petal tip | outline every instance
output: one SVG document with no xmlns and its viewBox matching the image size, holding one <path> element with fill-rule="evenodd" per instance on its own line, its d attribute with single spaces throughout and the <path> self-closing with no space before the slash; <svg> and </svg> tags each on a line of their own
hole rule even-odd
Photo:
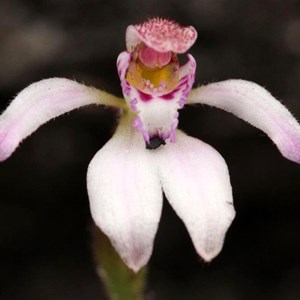
<svg viewBox="0 0 300 300">
<path fill-rule="evenodd" d="M 295 163 L 300 164 L 300 151 L 296 152 L 295 154 L 295 152 L 283 153 L 282 154 L 285 158 Z"/>
<path fill-rule="evenodd" d="M 275 144 L 276 143 L 279 150 L 283 157 L 298 164 L 300 164 L 300 128 L 297 123 L 296 129 L 297 128 L 299 130 L 299 134 L 298 132 L 294 133 L 290 133 L 282 135 L 280 140 L 279 141 L 275 140 Z"/>
<path fill-rule="evenodd" d="M 129 268 L 136 274 L 147 264 L 143 264 L 127 263 L 125 261 L 125 263 L 128 267 Z"/>
<path fill-rule="evenodd" d="M 200 257 L 206 262 L 210 262 L 221 252 L 222 248 L 220 249 L 215 249 L 208 251 L 201 249 L 202 250 L 197 249 L 197 252 Z"/>
<path fill-rule="evenodd" d="M 2 162 L 9 158 L 15 150 L 17 148 L 18 144 L 15 139 L 11 138 L 7 138 L 7 135 L 5 134 L 1 136 L 0 137 L 0 162 Z M 2 136 L 2 140 L 1 138 Z"/>
<path fill-rule="evenodd" d="M 5 161 L 6 160 L 11 156 L 9 155 L 7 155 L 0 152 L 0 163 Z"/>
<path fill-rule="evenodd" d="M 150 258 L 152 251 L 145 251 L 145 249 L 120 249 L 117 244 L 115 244 L 115 248 L 118 252 L 123 261 L 134 273 L 138 273 L 148 262 Z"/>
</svg>

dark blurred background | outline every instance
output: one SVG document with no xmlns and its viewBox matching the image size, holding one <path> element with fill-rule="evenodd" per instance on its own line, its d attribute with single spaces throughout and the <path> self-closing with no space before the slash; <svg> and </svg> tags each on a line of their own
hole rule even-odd
<svg viewBox="0 0 300 300">
<path fill-rule="evenodd" d="M 121 95 L 115 64 L 117 56 L 125 48 L 124 35 L 127 26 L 153 16 L 169 17 L 184 25 L 192 25 L 198 30 L 199 38 L 191 51 L 198 63 L 196 83 L 200 84 L 232 78 L 239 78 L 254 81 L 268 89 L 300 118 L 300 2 L 295 0 L 179 0 L 152 1 L 116 0 L 104 1 L 52 0 L 44 1 L 0 0 L 0 110 L 4 109 L 16 93 L 32 82 L 49 77 L 67 77 Z M 181 110 L 180 127 L 188 133 L 212 145 L 224 156 L 230 170 L 237 216 L 227 235 L 223 251 L 212 263 L 204 264 L 197 256 L 184 227 L 166 201 L 150 265 L 148 292 L 158 300 L 187 299 L 222 300 L 251 300 L 255 299 L 290 300 L 300 299 L 300 166 L 284 159 L 266 135 L 228 113 L 207 107 L 194 107 Z M 88 107 L 58 118 L 42 127 L 21 145 L 16 153 L 0 166 L 0 300 L 56 300 L 107 299 L 95 273 L 90 247 L 90 228 L 92 223 L 88 204 L 85 177 L 89 161 L 111 136 L 115 127 L 115 111 L 98 107 Z"/>
</svg>

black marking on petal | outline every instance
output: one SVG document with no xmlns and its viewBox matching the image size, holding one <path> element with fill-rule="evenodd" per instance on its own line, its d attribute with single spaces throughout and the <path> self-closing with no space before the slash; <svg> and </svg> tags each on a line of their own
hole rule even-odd
<svg viewBox="0 0 300 300">
<path fill-rule="evenodd" d="M 164 140 L 159 137 L 153 137 L 155 138 L 151 138 L 149 143 L 146 142 L 146 149 L 151 150 L 157 149 L 159 146 L 164 145 L 166 144 Z"/>
</svg>

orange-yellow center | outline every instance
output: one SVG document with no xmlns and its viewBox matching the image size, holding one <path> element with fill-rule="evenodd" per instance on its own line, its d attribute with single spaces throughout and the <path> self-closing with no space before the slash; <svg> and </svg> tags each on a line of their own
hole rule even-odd
<svg viewBox="0 0 300 300">
<path fill-rule="evenodd" d="M 132 57 L 126 76 L 126 80 L 134 87 L 146 93 L 150 93 L 151 94 L 157 92 L 159 93 L 171 91 L 177 86 L 179 79 L 179 65 L 177 55 L 171 52 L 161 53 L 154 50 L 144 45 L 139 45 L 133 50 Z"/>
</svg>

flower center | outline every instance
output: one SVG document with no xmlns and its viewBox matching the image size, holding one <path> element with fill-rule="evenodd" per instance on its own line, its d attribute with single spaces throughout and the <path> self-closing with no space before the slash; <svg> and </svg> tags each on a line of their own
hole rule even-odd
<svg viewBox="0 0 300 300">
<path fill-rule="evenodd" d="M 177 86 L 179 79 L 179 65 L 177 55 L 171 51 L 167 52 L 159 52 L 143 44 L 139 44 L 134 50 L 132 54 L 132 58 L 126 75 L 126 80 L 134 87 L 148 94 L 156 94 L 154 93 L 162 94 L 172 90 Z"/>
</svg>

